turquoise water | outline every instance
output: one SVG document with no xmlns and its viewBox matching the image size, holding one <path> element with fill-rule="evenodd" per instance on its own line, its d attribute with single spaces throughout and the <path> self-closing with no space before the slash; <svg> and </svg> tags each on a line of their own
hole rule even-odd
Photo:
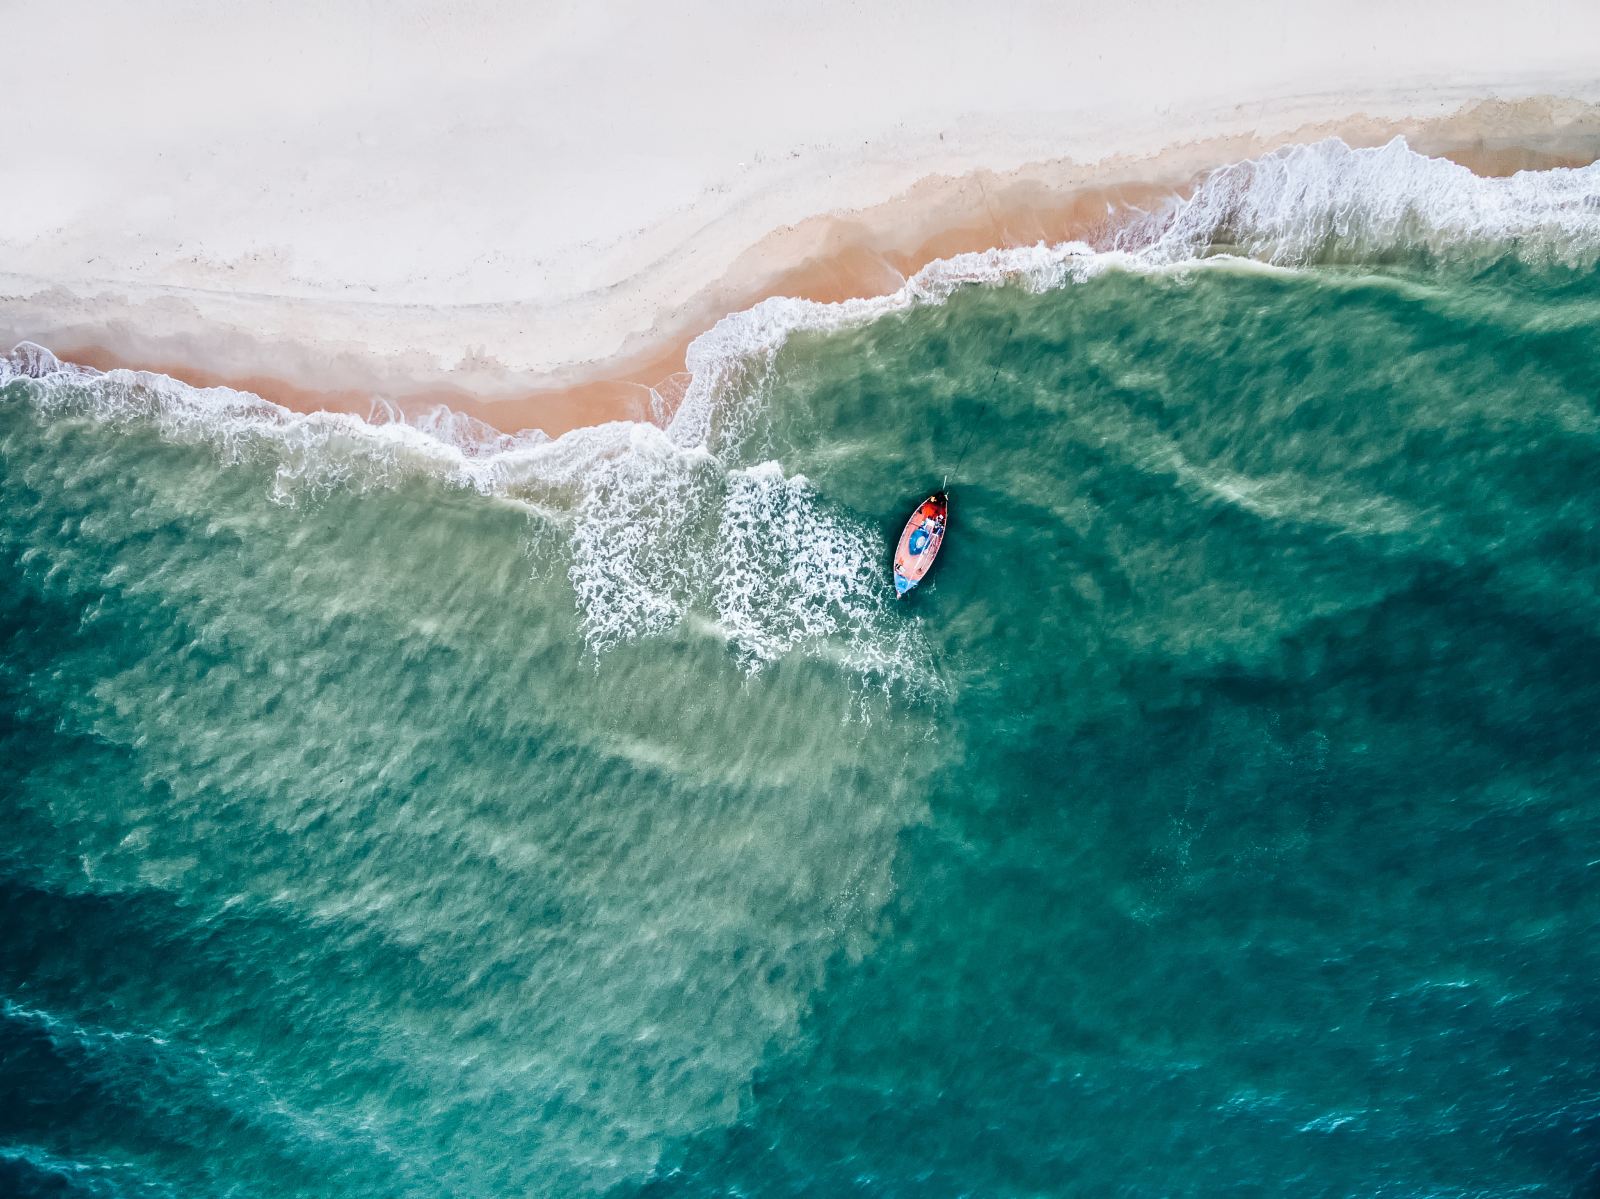
<svg viewBox="0 0 1600 1199">
<path fill-rule="evenodd" d="M 0 397 L 0 1191 L 67 1196 L 1593 1195 L 1600 1177 L 1600 734 L 1600 270 L 1600 175 L 1591 170 L 1488 184 L 1395 147 L 1364 155 L 1322 146 L 1225 176 L 1116 252 L 994 255 L 934 271 L 894 301 L 839 310 L 778 303 L 726 323 L 696 348 L 696 388 L 670 430 L 623 425 L 554 442 L 290 416 L 246 398 L 134 375 L 75 372 L 21 351 Z M 887 556 L 906 511 L 952 469 L 952 528 L 933 578 L 903 604 L 892 599 Z"/>
</svg>

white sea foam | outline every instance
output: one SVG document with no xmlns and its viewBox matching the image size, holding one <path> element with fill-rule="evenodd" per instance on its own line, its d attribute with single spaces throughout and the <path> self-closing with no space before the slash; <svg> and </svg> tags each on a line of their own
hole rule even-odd
<svg viewBox="0 0 1600 1199">
<path fill-rule="evenodd" d="M 794 332 L 841 330 L 945 300 L 962 286 L 1010 283 L 1044 291 L 1112 270 L 1171 270 L 1234 254 L 1285 267 L 1398 252 L 1518 254 L 1535 260 L 1587 265 L 1600 254 L 1600 164 L 1486 179 L 1455 164 L 1417 154 L 1398 138 L 1379 149 L 1352 149 L 1336 139 L 1291 148 L 1214 171 L 1185 199 L 1126 228 L 1106 251 L 1077 242 L 975 252 L 932 262 L 890 295 L 829 304 L 779 297 L 726 317 L 692 343 L 686 359 L 692 377 L 678 410 L 664 428 L 644 422 L 618 422 L 549 438 L 537 431 L 511 436 L 442 409 L 419 421 L 380 405 L 369 420 L 335 413 L 299 414 L 229 388 L 192 388 L 161 376 L 125 371 L 97 372 L 61 364 L 44 348 L 25 343 L 0 363 L 0 384 L 27 375 L 33 400 L 48 410 L 151 423 L 171 440 L 212 444 L 226 461 L 265 460 L 275 469 L 274 497 L 286 500 L 335 488 L 380 488 L 423 475 L 488 495 L 537 500 L 564 513 L 570 577 L 589 646 L 601 652 L 627 639 L 666 633 L 692 612 L 712 615 L 750 669 L 806 646 L 889 679 L 920 657 L 913 624 L 894 612 L 884 577 L 884 547 L 863 523 L 827 504 L 803 478 L 785 476 L 778 463 L 746 461 L 772 360 Z"/>
<path fill-rule="evenodd" d="M 1399 137 L 1379 148 L 1353 149 L 1337 139 L 1292 147 L 1212 172 L 1189 200 L 1176 208 L 1151 242 L 1136 250 L 1139 257 L 1152 263 L 1178 263 L 1201 255 L 1219 243 L 1234 243 L 1240 252 L 1277 264 L 1299 265 L 1328 256 L 1370 257 L 1402 250 L 1461 253 L 1489 248 L 1578 265 L 1594 261 L 1600 237 L 1600 163 L 1486 179 L 1453 162 L 1417 154 Z"/>
</svg>

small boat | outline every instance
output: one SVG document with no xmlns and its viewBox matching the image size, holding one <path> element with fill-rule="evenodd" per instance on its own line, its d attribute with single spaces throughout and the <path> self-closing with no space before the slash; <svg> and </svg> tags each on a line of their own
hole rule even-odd
<svg viewBox="0 0 1600 1199">
<path fill-rule="evenodd" d="M 948 496 L 943 490 L 930 496 L 913 511 L 905 526 L 894 556 L 894 582 L 897 598 L 902 597 L 921 582 L 931 568 L 940 550 L 948 521 Z"/>
</svg>

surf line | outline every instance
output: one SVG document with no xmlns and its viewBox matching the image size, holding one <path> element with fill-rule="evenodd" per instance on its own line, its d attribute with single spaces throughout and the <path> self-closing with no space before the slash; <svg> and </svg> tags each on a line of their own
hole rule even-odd
<svg viewBox="0 0 1600 1199">
<path fill-rule="evenodd" d="M 906 521 L 893 556 L 892 578 L 897 599 L 903 598 L 927 576 L 942 546 L 949 523 L 949 488 L 952 479 L 957 477 L 981 426 L 981 420 L 974 419 L 955 464 L 944 476 L 940 488 L 921 502 Z M 986 413 L 989 403 L 988 395 L 992 392 L 1004 363 L 1004 358 L 1017 322 L 1013 316 L 1002 342 L 1002 349 L 985 395 L 980 397 L 979 417 Z"/>
</svg>

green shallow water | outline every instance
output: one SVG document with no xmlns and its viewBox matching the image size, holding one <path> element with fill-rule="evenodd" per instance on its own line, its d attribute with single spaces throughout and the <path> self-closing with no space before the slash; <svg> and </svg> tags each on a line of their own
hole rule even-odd
<svg viewBox="0 0 1600 1199">
<path fill-rule="evenodd" d="M 1594 714 L 1600 707 L 1600 274 L 1523 255 L 1389 256 L 1289 271 L 1239 264 L 1100 276 L 1062 289 L 978 288 L 849 330 L 798 334 L 723 416 L 719 456 L 672 467 L 606 454 L 572 477 L 474 491 L 424 467 L 373 471 L 379 453 L 175 430 L 130 402 L 126 380 L 12 381 L 0 400 L 0 895 L 0 1189 L 26 1195 L 1150 1195 L 1567 1195 L 1592 1193 L 1600 1164 L 1600 806 Z M 904 604 L 889 598 L 888 549 L 906 511 L 957 462 L 950 536 L 932 581 Z M 788 526 L 827 549 L 795 568 Z"/>
</svg>

